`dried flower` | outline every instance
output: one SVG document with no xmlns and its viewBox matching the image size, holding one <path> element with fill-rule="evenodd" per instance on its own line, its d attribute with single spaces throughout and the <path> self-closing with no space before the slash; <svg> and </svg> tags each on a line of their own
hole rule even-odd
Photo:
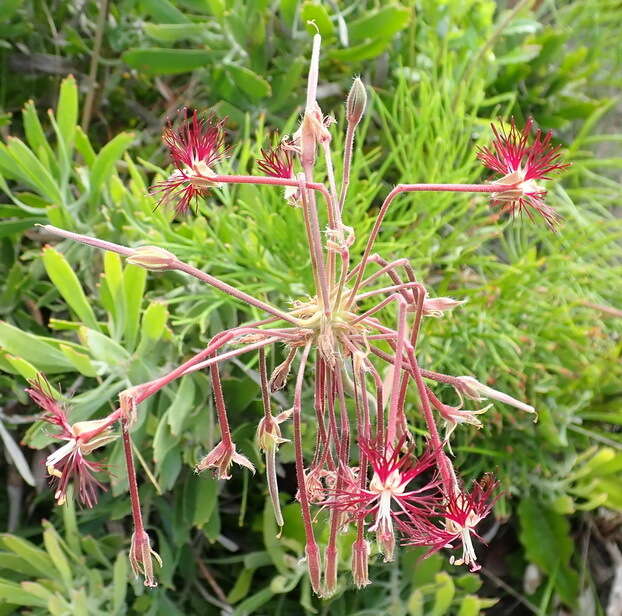
<svg viewBox="0 0 622 616">
<path fill-rule="evenodd" d="M 279 445 L 290 441 L 281 437 L 281 431 L 279 425 L 291 417 L 292 411 L 291 409 L 281 413 L 275 417 L 270 415 L 262 417 L 258 425 L 256 436 L 257 441 L 259 446 L 262 451 L 268 451 L 272 449 L 277 449 Z"/>
<path fill-rule="evenodd" d="M 196 472 L 200 472 L 210 468 L 214 468 L 216 477 L 220 479 L 230 479 L 229 470 L 233 462 L 247 468 L 254 473 L 255 471 L 254 465 L 243 455 L 236 452 L 236 448 L 234 443 L 230 441 L 228 442 L 222 441 L 200 461 L 196 468 Z"/>
<path fill-rule="evenodd" d="M 510 122 L 510 129 L 507 133 L 502 125 L 499 130 L 492 124 L 492 129 L 495 137 L 492 143 L 492 148 L 487 147 L 479 148 L 477 156 L 484 165 L 502 175 L 495 183 L 506 185 L 516 185 L 514 190 L 492 193 L 493 204 L 500 204 L 513 215 L 524 212 L 533 220 L 533 212 L 540 214 L 551 229 L 555 229 L 560 217 L 554 209 L 544 203 L 546 192 L 536 181 L 550 179 L 550 173 L 559 172 L 570 165 L 559 162 L 560 146 L 551 146 L 552 131 L 543 136 L 540 130 L 536 131 L 533 143 L 529 145 L 529 138 L 534 122 L 533 118 L 528 118 L 523 131 L 518 131 L 513 117 Z"/>
<path fill-rule="evenodd" d="M 494 399 L 529 413 L 535 413 L 534 407 L 516 399 L 509 395 L 485 385 L 481 383 L 472 376 L 460 376 L 455 378 L 454 386 L 460 396 L 464 395 L 468 398 L 479 401 L 487 399 Z"/>
<path fill-rule="evenodd" d="M 368 562 L 370 550 L 370 546 L 369 542 L 363 539 L 357 539 L 352 546 L 352 560 L 351 565 L 354 583 L 360 589 L 370 584 L 368 569 Z"/>
<path fill-rule="evenodd" d="M 153 572 L 153 558 L 162 568 L 162 559 L 151 547 L 149 538 L 146 532 L 144 531 L 136 531 L 132 534 L 129 558 L 131 568 L 136 577 L 144 576 L 144 585 L 147 587 L 157 587 Z"/>
<path fill-rule="evenodd" d="M 440 317 L 447 311 L 465 303 L 466 300 L 457 300 L 447 297 L 442 297 L 430 298 L 426 297 L 423 302 L 423 313 L 425 316 Z"/>
<path fill-rule="evenodd" d="M 104 469 L 102 464 L 87 460 L 85 456 L 89 454 L 95 449 L 106 445 L 118 436 L 109 432 L 110 420 L 104 419 L 78 422 L 72 425 L 63 406 L 53 398 L 49 384 L 42 377 L 28 381 L 32 387 L 26 390 L 32 400 L 46 412 L 41 418 L 61 429 L 54 437 L 67 442 L 47 457 L 46 466 L 52 482 L 56 484 L 55 499 L 60 506 L 65 503 L 68 486 L 72 481 L 82 503 L 91 509 L 97 501 L 97 489 L 105 487 L 92 475 Z"/>
<path fill-rule="evenodd" d="M 216 175 L 212 166 L 226 155 L 224 143 L 224 123 L 211 116 L 200 119 L 195 109 L 189 118 L 187 108 L 180 125 L 176 127 L 169 123 L 163 134 L 163 141 L 169 152 L 176 169 L 168 179 L 151 187 L 153 194 L 161 194 L 158 204 L 166 206 L 172 201 L 176 201 L 175 212 L 183 214 L 188 210 L 193 199 L 206 196 L 210 188 L 217 184 L 211 179 Z"/>
</svg>

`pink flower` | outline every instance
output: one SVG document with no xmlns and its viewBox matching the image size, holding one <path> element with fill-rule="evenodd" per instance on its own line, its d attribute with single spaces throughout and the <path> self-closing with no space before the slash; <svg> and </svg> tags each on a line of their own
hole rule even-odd
<svg viewBox="0 0 622 616">
<path fill-rule="evenodd" d="M 228 442 L 222 441 L 200 461 L 196 468 L 197 473 L 212 467 L 217 478 L 222 479 L 230 479 L 231 476 L 229 472 L 232 462 L 247 468 L 254 473 L 255 469 L 252 463 L 243 455 L 236 452 L 236 448 L 233 442 Z"/>
<path fill-rule="evenodd" d="M 492 124 L 492 129 L 495 137 L 492 143 L 492 148 L 487 147 L 479 148 L 477 157 L 485 166 L 503 175 L 494 183 L 515 186 L 513 190 L 493 193 L 493 204 L 502 204 L 504 210 L 514 215 L 525 212 L 532 221 L 534 211 L 540 214 L 551 229 L 555 229 L 560 217 L 555 210 L 543 202 L 547 192 L 537 182 L 541 180 L 550 180 L 550 173 L 559 172 L 570 165 L 559 162 L 560 146 L 551 146 L 552 131 L 542 137 L 541 131 L 537 129 L 532 145 L 528 143 L 534 120 L 529 117 L 523 130 L 518 130 L 512 117 L 508 133 L 502 126 L 499 130 Z"/>
<path fill-rule="evenodd" d="M 90 461 L 85 457 L 95 449 L 106 445 L 118 436 L 109 432 L 110 422 L 107 418 L 98 420 L 84 421 L 70 424 L 65 410 L 58 401 L 52 397 L 51 388 L 45 379 L 30 380 L 31 388 L 26 390 L 32 400 L 46 412 L 41 419 L 61 428 L 54 437 L 67 442 L 47 457 L 46 466 L 52 482 L 56 484 L 55 497 L 58 505 L 65 503 L 68 486 L 72 480 L 82 503 L 91 509 L 97 501 L 97 489 L 105 487 L 92 475 L 104 469 L 102 464 Z"/>
<path fill-rule="evenodd" d="M 152 186 L 152 194 L 160 194 L 159 205 L 168 205 L 171 201 L 176 201 L 175 212 L 183 214 L 188 210 L 193 199 L 206 196 L 209 191 L 216 183 L 211 180 L 216 174 L 212 169 L 213 165 L 226 155 L 224 140 L 223 121 L 218 121 L 213 115 L 200 119 L 195 109 L 190 117 L 186 108 L 181 124 L 175 128 L 170 121 L 163 134 L 163 141 L 168 150 L 176 169 L 168 179 Z"/>
<path fill-rule="evenodd" d="M 421 475 L 434 465 L 434 457 L 429 450 L 418 459 L 409 452 L 401 452 L 406 440 L 402 438 L 395 447 L 389 447 L 386 451 L 365 441 L 360 442 L 361 453 L 365 453 L 374 473 L 366 488 L 361 487 L 357 482 L 349 482 L 332 498 L 327 501 L 325 505 L 350 514 L 359 520 L 371 516 L 374 520 L 368 530 L 375 532 L 379 547 L 387 561 L 392 560 L 395 541 L 395 525 L 400 528 L 406 524 L 417 526 L 421 520 L 433 514 L 434 506 L 438 503 L 437 480 L 422 479 Z M 420 486 L 411 485 L 417 478 L 422 480 Z"/>
</svg>

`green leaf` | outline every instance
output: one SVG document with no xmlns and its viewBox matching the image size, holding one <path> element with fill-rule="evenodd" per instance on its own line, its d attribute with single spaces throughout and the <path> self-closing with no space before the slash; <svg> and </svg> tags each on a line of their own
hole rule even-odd
<svg viewBox="0 0 622 616">
<path fill-rule="evenodd" d="M 31 148 L 34 152 L 45 151 L 50 161 L 55 157 L 46 137 L 38 117 L 35 105 L 31 99 L 24 106 L 22 113 L 24 128 L 26 139 Z"/>
<path fill-rule="evenodd" d="M 90 176 L 90 196 L 95 199 L 103 186 L 108 180 L 115 169 L 116 164 L 121 160 L 125 151 L 135 138 L 133 133 L 122 132 L 116 136 L 102 148 L 94 161 Z"/>
<path fill-rule="evenodd" d="M 565 602 L 571 605 L 575 605 L 578 592 L 578 575 L 569 567 L 570 559 L 574 551 L 574 544 L 570 535 L 570 526 L 568 520 L 563 516 L 544 506 L 539 502 L 532 499 L 524 498 L 518 508 L 520 527 L 519 538 L 524 547 L 527 558 L 538 566 L 549 575 L 554 577 L 555 588 Z"/>
<path fill-rule="evenodd" d="M 22 586 L 22 585 L 4 580 L 0 580 L 0 599 L 12 604 L 18 605 L 33 606 L 44 608 L 47 606 L 47 601 L 38 597 Z"/>
<path fill-rule="evenodd" d="M 140 267 L 133 265 L 127 265 L 125 269 L 123 278 L 126 316 L 124 335 L 124 339 L 127 347 L 131 349 L 135 349 L 139 325 L 142 302 L 146 281 L 147 271 Z"/>
<path fill-rule="evenodd" d="M 115 366 L 126 367 L 130 360 L 130 356 L 124 348 L 114 341 L 101 333 L 85 327 L 80 327 L 79 332 L 80 339 L 96 359 L 103 362 L 110 368 Z"/>
<path fill-rule="evenodd" d="M 176 392 L 172 403 L 167 412 L 169 426 L 173 435 L 177 436 L 181 434 L 186 418 L 194 407 L 195 386 L 193 377 L 190 375 L 182 377 Z"/>
<path fill-rule="evenodd" d="M 157 427 L 153 442 L 153 458 L 156 465 L 160 465 L 168 453 L 179 441 L 179 437 L 174 435 L 170 430 L 168 423 L 168 410 L 161 418 Z"/>
<path fill-rule="evenodd" d="M 43 521 L 43 525 L 45 529 L 43 533 L 44 545 L 48 553 L 67 588 L 72 588 L 72 574 L 69 562 L 62 549 L 57 531 L 52 526 L 48 521 Z"/>
<path fill-rule="evenodd" d="M 409 616 L 424 616 L 424 597 L 422 591 L 419 589 L 415 589 L 411 594 L 408 600 L 407 607 Z"/>
<path fill-rule="evenodd" d="M 201 42 L 205 39 L 205 35 L 208 25 L 207 23 L 159 24 L 145 23 L 143 27 L 148 36 L 162 43 L 174 43 L 181 40 L 193 40 Z"/>
<path fill-rule="evenodd" d="M 58 349 L 36 336 L 22 331 L 6 322 L 0 321 L 0 347 L 12 354 L 27 361 L 39 371 L 51 374 L 73 371 L 73 366 Z"/>
<path fill-rule="evenodd" d="M 157 21 L 161 23 L 174 24 L 188 24 L 190 21 L 175 5 L 168 0 L 141 0 L 141 10 L 151 16 Z"/>
<path fill-rule="evenodd" d="M 398 32 L 408 26 L 411 18 L 411 10 L 405 7 L 389 6 L 376 11 L 370 12 L 363 17 L 348 24 L 349 40 L 355 45 L 371 38 L 376 39 L 390 39 Z"/>
<path fill-rule="evenodd" d="M 227 64 L 226 69 L 238 88 L 252 100 L 256 102 L 271 95 L 271 86 L 265 79 L 247 68 L 232 64 Z"/>
<path fill-rule="evenodd" d="M 0 541 L 6 548 L 24 559 L 37 569 L 40 575 L 47 577 L 54 568 L 53 562 L 45 551 L 37 547 L 32 543 L 18 536 L 6 533 L 0 535 Z"/>
<path fill-rule="evenodd" d="M 0 144 L 0 150 L 9 154 L 19 171 L 19 175 L 28 183 L 34 187 L 49 201 L 53 204 L 59 204 L 63 202 L 63 198 L 59 188 L 56 182 L 48 170 L 25 144 L 20 139 L 10 136 L 7 141 L 7 146 Z"/>
<path fill-rule="evenodd" d="M 314 21 L 320 33 L 324 37 L 328 37 L 334 33 L 334 26 L 325 7 L 321 4 L 307 1 L 303 5 L 301 11 L 301 16 L 302 22 L 306 25 L 308 32 L 315 34 L 315 28 L 311 25 L 306 23 L 309 21 Z"/>
<path fill-rule="evenodd" d="M 195 488 L 197 492 L 195 503 L 195 509 L 193 519 L 193 524 L 199 528 L 205 525 L 210 519 L 215 511 L 218 500 L 219 489 L 217 480 L 208 476 L 201 476 L 196 479 L 196 484 Z"/>
<path fill-rule="evenodd" d="M 35 486 L 35 481 L 29 466 L 20 448 L 4 425 L 0 419 L 0 437 L 4 443 L 5 449 L 10 459 L 13 463 L 21 476 L 30 486 Z"/>
<path fill-rule="evenodd" d="M 81 374 L 88 377 L 93 377 L 97 376 L 97 371 L 88 355 L 78 352 L 74 348 L 67 345 L 61 344 L 60 349 L 67 359 L 75 368 Z"/>
<path fill-rule="evenodd" d="M 0 238 L 16 235 L 27 229 L 29 229 L 33 227 L 35 223 L 42 223 L 46 222 L 44 218 L 31 218 L 27 220 L 9 221 L 3 221 L 0 227 Z"/>
<path fill-rule="evenodd" d="M 159 301 L 154 301 L 149 304 L 142 317 L 141 326 L 141 340 L 156 341 L 161 338 L 165 330 L 169 314 L 166 305 Z"/>
<path fill-rule="evenodd" d="M 123 552 L 119 552 L 115 561 L 113 569 L 113 613 L 116 614 L 120 613 L 125 604 L 128 580 L 128 574 L 127 555 Z"/>
<path fill-rule="evenodd" d="M 270 588 L 264 588 L 239 604 L 233 612 L 231 616 L 248 616 L 270 600 L 274 595 Z"/>
<path fill-rule="evenodd" d="M 84 324 L 93 329 L 99 331 L 99 327 L 91 306 L 76 275 L 64 256 L 59 252 L 50 246 L 46 246 L 43 250 L 42 255 L 42 260 L 47 273 L 53 283 L 63 298 Z"/>
<path fill-rule="evenodd" d="M 479 616 L 480 612 L 480 608 L 482 607 L 480 600 L 477 596 L 471 595 L 466 595 L 462 600 L 459 611 L 457 616 Z"/>
<path fill-rule="evenodd" d="M 215 59 L 214 55 L 210 50 L 196 49 L 171 49 L 154 47 L 152 48 L 134 48 L 130 49 L 122 55 L 123 61 L 131 67 L 150 75 L 178 74 L 188 72 L 210 65 Z"/>
<path fill-rule="evenodd" d="M 84 132 L 80 126 L 78 125 L 75 132 L 75 146 L 77 150 L 82 156 L 87 166 L 90 168 L 96 159 L 96 154 L 87 135 Z"/>
<path fill-rule="evenodd" d="M 434 603 L 431 616 L 442 616 L 448 613 L 448 611 L 452 603 L 455 593 L 455 586 L 452 577 L 445 572 L 439 572 L 435 577 L 436 585 L 434 595 Z"/>
<path fill-rule="evenodd" d="M 333 49 L 328 52 L 328 56 L 333 59 L 342 62 L 357 62 L 372 59 L 381 54 L 389 45 L 391 41 L 386 39 L 374 39 L 372 41 L 344 49 Z"/>
<path fill-rule="evenodd" d="M 70 75 L 62 81 L 60 91 L 56 114 L 59 132 L 64 142 L 66 151 L 69 157 L 73 147 L 75 131 L 78 118 L 78 94 L 76 82 L 74 76 Z"/>
<path fill-rule="evenodd" d="M 249 591 L 254 573 L 255 570 L 243 568 L 238 576 L 234 585 L 227 596 L 227 601 L 232 604 L 234 604 L 246 597 Z"/>
</svg>

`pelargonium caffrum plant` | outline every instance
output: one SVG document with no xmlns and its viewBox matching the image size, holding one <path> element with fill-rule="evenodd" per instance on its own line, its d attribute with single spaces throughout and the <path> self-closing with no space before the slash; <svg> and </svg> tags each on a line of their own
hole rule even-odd
<svg viewBox="0 0 622 616">
<path fill-rule="evenodd" d="M 324 116 L 316 100 L 321 36 L 314 35 L 305 110 L 299 129 L 270 150 L 263 150 L 258 165 L 265 176 L 220 175 L 215 164 L 226 154 L 223 122 L 192 112 L 165 130 L 164 139 L 176 170 L 152 189 L 163 205 L 174 204 L 178 215 L 188 212 L 196 196 L 206 196 L 211 188 L 228 183 L 246 183 L 285 187 L 285 199 L 302 213 L 316 290 L 284 311 L 179 260 L 174 254 L 156 246 L 127 247 L 45 225 L 46 232 L 126 256 L 129 262 L 153 271 L 178 270 L 266 313 L 266 318 L 217 333 L 203 350 L 167 374 L 121 392 L 118 408 L 102 419 L 70 424 L 65 408 L 53 396 L 44 378 L 31 382 L 30 395 L 46 412 L 43 418 L 60 427 L 57 437 L 67 442 L 47 458 L 48 471 L 57 488 L 56 499 L 61 504 L 72 481 L 83 504 L 93 507 L 103 467 L 86 456 L 115 437 L 111 428 L 118 423 L 125 453 L 134 526 L 130 554 L 133 571 L 144 576 L 145 586 L 156 586 L 152 559 L 159 560 L 143 527 L 132 450 L 131 431 L 139 405 L 178 377 L 209 368 L 221 440 L 197 465 L 198 472 L 211 468 L 219 479 L 228 479 L 232 463 L 255 470 L 232 440 L 219 372 L 220 362 L 248 353 L 258 352 L 264 414 L 257 428 L 257 441 L 266 458 L 267 483 L 277 524 L 282 527 L 275 458 L 283 439 L 280 424 L 292 418 L 299 502 L 306 536 L 305 554 L 310 581 L 316 594 L 328 596 L 335 591 L 337 576 L 337 534 L 350 523 L 357 529 L 352 548 L 352 574 L 358 588 L 369 584 L 368 561 L 373 537 L 386 562 L 392 560 L 397 539 L 407 545 L 427 546 L 429 552 L 462 547 L 462 554 L 450 562 L 478 569 L 473 543 L 477 525 L 494 505 L 498 484 L 489 473 L 467 489 L 458 477 L 451 459 L 450 438 L 458 423 L 481 427 L 478 416 L 487 409 L 469 410 L 444 404 L 431 389 L 434 382 L 452 385 L 460 397 L 479 401 L 490 398 L 532 413 L 535 408 L 487 386 L 470 376 L 450 376 L 422 368 L 415 352 L 424 316 L 439 316 L 460 303 L 448 297 L 430 298 L 406 258 L 390 261 L 372 252 L 387 210 L 399 194 L 418 191 L 488 192 L 494 204 L 511 213 L 539 214 L 552 229 L 559 217 L 544 201 L 545 191 L 538 182 L 567 166 L 559 162 L 559 147 L 551 147 L 551 134 L 536 133 L 530 145 L 531 119 L 521 132 L 512 121 L 508 131 L 494 128 L 493 145 L 479 150 L 478 159 L 502 177 L 483 184 L 400 184 L 388 193 L 378 213 L 359 262 L 353 264 L 350 253 L 355 231 L 343 223 L 355 131 L 366 109 L 366 88 L 357 77 L 346 101 L 346 130 L 341 187 L 337 189 L 331 154 L 331 118 Z M 304 457 L 301 435 L 303 388 L 307 372 L 314 381 L 315 450 L 310 460 Z M 416 443 L 406 416 L 406 393 L 413 382 L 427 429 L 427 441 Z M 292 366 L 296 366 L 292 409 L 274 416 L 270 395 L 285 386 Z M 318 546 L 313 507 L 329 511 L 329 533 L 323 557 Z M 266 352 L 279 343 L 287 349 L 286 359 L 268 376 Z M 318 152 L 324 159 L 327 183 L 319 181 L 314 170 Z M 317 194 L 326 208 L 328 227 L 324 234 L 320 228 Z M 445 424 L 444 438 L 439 433 L 437 418 Z M 391 324 L 379 319 L 390 314 Z M 382 310 L 392 304 L 396 311 Z"/>
</svg>

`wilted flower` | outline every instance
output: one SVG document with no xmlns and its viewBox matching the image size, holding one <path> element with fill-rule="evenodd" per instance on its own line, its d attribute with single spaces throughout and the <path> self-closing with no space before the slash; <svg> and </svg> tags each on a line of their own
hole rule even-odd
<svg viewBox="0 0 622 616">
<path fill-rule="evenodd" d="M 93 507 L 97 500 L 97 488 L 105 488 L 92 474 L 102 470 L 103 464 L 87 460 L 85 456 L 97 448 L 106 445 L 118 436 L 109 432 L 110 420 L 104 419 L 78 422 L 73 425 L 69 423 L 67 413 L 58 401 L 53 398 L 49 384 L 43 378 L 30 381 L 31 388 L 26 390 L 32 400 L 46 412 L 41 418 L 61 429 L 54 437 L 67 442 L 47 457 L 46 466 L 52 482 L 56 484 L 55 499 L 59 505 L 64 504 L 69 483 L 73 481 L 81 502 L 89 508 Z"/>
<path fill-rule="evenodd" d="M 279 425 L 291 416 L 292 412 L 291 409 L 281 413 L 275 417 L 270 415 L 262 417 L 258 425 L 256 436 L 257 441 L 261 450 L 266 451 L 273 449 L 277 449 L 279 445 L 289 441 L 281 437 L 281 431 Z"/>
<path fill-rule="evenodd" d="M 144 531 L 136 531 L 132 534 L 129 558 L 132 571 L 137 577 L 141 575 L 144 577 L 144 585 L 148 587 L 156 587 L 157 583 L 155 580 L 153 572 L 153 558 L 162 568 L 162 559 L 151 547 L 149 538 L 146 532 Z"/>
<path fill-rule="evenodd" d="M 479 401 L 487 399 L 494 399 L 529 413 L 535 413 L 534 407 L 516 399 L 509 395 L 494 389 L 481 383 L 472 376 L 460 376 L 455 378 L 454 386 L 460 396 L 464 395 L 468 398 Z"/>
<path fill-rule="evenodd" d="M 198 196 L 204 197 L 215 183 L 210 179 L 216 175 L 212 168 L 214 164 L 225 156 L 223 121 L 219 121 L 213 115 L 200 119 L 195 109 L 189 118 L 187 109 L 180 125 L 175 127 L 170 122 L 163 134 L 163 141 L 169 152 L 176 169 L 168 179 L 153 186 L 152 193 L 161 195 L 159 204 L 166 205 L 176 200 L 175 213 L 184 213 L 189 209 L 191 201 Z"/>
<path fill-rule="evenodd" d="M 542 216 L 550 228 L 554 229 L 560 217 L 555 210 L 543 202 L 547 192 L 536 182 L 540 180 L 549 180 L 551 173 L 560 171 L 570 165 L 559 162 L 560 146 L 551 146 L 552 131 L 549 131 L 543 138 L 540 129 L 536 131 L 533 143 L 529 145 L 529 138 L 534 121 L 532 117 L 528 119 L 522 132 L 517 129 L 513 117 L 510 123 L 510 129 L 507 134 L 503 126 L 499 129 L 492 125 L 492 129 L 495 137 L 492 143 L 492 148 L 486 147 L 479 148 L 477 156 L 484 165 L 502 175 L 495 183 L 506 185 L 516 185 L 514 190 L 492 193 L 493 203 L 503 205 L 505 210 L 515 214 L 525 212 L 533 221 L 533 210 Z"/>
<path fill-rule="evenodd" d="M 196 468 L 197 473 L 203 471 L 209 468 L 213 468 L 217 478 L 222 479 L 230 479 L 229 470 L 233 462 L 247 468 L 254 473 L 255 471 L 254 465 L 243 455 L 236 452 L 236 448 L 234 443 L 230 441 L 228 442 L 222 441 L 200 461 Z"/>
<path fill-rule="evenodd" d="M 445 441 L 451 453 L 450 440 L 451 435 L 459 424 L 468 424 L 473 426 L 479 430 L 483 425 L 477 416 L 486 412 L 493 405 L 490 404 L 481 409 L 473 410 L 463 410 L 459 407 L 454 407 L 447 405 L 442 405 L 443 408 L 438 407 L 439 412 L 445 421 Z"/>
<path fill-rule="evenodd" d="M 447 311 L 465 303 L 465 300 L 457 300 L 447 297 L 442 297 L 430 298 L 426 297 L 423 302 L 423 313 L 425 316 L 440 317 Z"/>
<path fill-rule="evenodd" d="M 352 558 L 351 565 L 354 583 L 360 589 L 370 584 L 368 569 L 368 559 L 370 551 L 370 543 L 364 539 L 357 539 L 352 546 Z"/>
</svg>

